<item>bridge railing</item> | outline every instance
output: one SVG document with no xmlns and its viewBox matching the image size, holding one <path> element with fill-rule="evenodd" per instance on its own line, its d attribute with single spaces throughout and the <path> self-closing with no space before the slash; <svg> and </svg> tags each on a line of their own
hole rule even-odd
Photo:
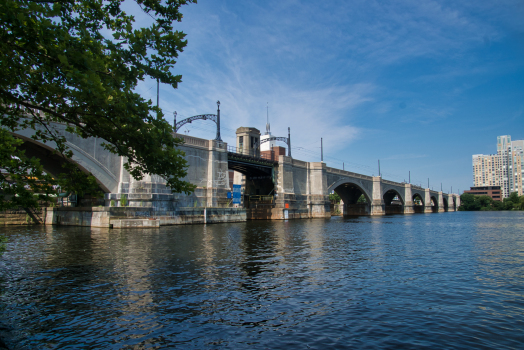
<svg viewBox="0 0 524 350">
<path fill-rule="evenodd" d="M 337 174 L 346 176 L 350 176 L 355 178 L 359 178 L 368 180 L 372 180 L 372 177 L 367 175 L 360 174 L 348 171 L 330 167 L 326 167 L 326 171 L 333 174 Z"/>
<path fill-rule="evenodd" d="M 404 186 L 405 183 L 403 182 L 404 183 L 399 183 L 394 181 L 388 180 L 384 180 L 383 178 L 382 183 L 396 186 Z"/>
<path fill-rule="evenodd" d="M 244 148 L 231 146 L 228 146 L 228 152 L 235 153 L 237 154 L 251 157 L 264 159 L 272 161 L 278 161 L 278 156 L 273 151 L 266 153 L 262 153 L 258 150 L 248 150 Z"/>
</svg>

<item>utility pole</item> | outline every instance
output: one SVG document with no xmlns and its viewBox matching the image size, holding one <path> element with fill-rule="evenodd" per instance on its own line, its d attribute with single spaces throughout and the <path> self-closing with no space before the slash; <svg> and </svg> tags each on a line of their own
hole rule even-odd
<svg viewBox="0 0 524 350">
<path fill-rule="evenodd" d="M 410 170 L 409 173 L 408 183 L 411 183 L 410 178 Z"/>
<path fill-rule="evenodd" d="M 321 137 L 321 162 L 323 162 L 323 140 Z"/>
<path fill-rule="evenodd" d="M 428 190 L 430 188 L 429 183 L 429 177 L 428 180 Z"/>
<path fill-rule="evenodd" d="M 345 166 L 343 161 L 343 170 L 345 170 Z"/>
</svg>

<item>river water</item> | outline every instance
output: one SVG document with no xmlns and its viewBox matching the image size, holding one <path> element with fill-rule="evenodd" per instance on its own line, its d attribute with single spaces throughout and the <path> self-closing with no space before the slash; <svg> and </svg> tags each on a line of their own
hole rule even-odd
<svg viewBox="0 0 524 350">
<path fill-rule="evenodd" d="M 0 260 L 0 336 L 11 349 L 360 349 L 458 348 L 463 349 L 522 349 L 524 345 L 524 212 L 457 212 L 453 213 L 282 221 L 252 221 L 244 223 L 166 227 L 141 230 L 115 230 L 72 227 L 1 227 L 0 231 L 9 238 L 8 250 Z"/>
</svg>

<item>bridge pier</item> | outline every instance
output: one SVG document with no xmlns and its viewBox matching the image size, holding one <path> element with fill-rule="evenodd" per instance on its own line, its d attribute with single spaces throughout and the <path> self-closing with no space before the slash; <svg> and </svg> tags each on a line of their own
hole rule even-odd
<svg viewBox="0 0 524 350">
<path fill-rule="evenodd" d="M 227 193 L 229 189 L 229 181 L 228 160 L 226 144 L 221 141 L 209 140 L 208 149 L 207 179 L 206 190 L 206 207 L 220 207 L 226 205 L 228 201 L 227 198 Z"/>
<path fill-rule="evenodd" d="M 432 202 L 431 197 L 430 190 L 431 189 L 427 188 L 423 191 L 425 191 L 425 195 L 424 204 L 425 205 L 424 209 L 424 213 L 433 213 L 432 205 L 431 204 Z"/>
<path fill-rule="evenodd" d="M 272 209 L 272 219 L 319 218 L 331 217 L 327 189 L 326 166 L 324 162 L 306 162 L 298 161 L 286 156 L 279 156 L 279 165 L 276 178 L 277 178 L 275 204 L 275 208 Z"/>
<path fill-rule="evenodd" d="M 441 213 L 446 211 L 444 205 L 443 197 L 443 193 L 444 192 L 440 191 L 438 193 L 438 212 Z"/>
<path fill-rule="evenodd" d="M 404 183 L 404 214 L 413 214 L 414 212 L 414 206 L 412 198 L 412 195 L 411 184 L 406 183 L 405 185 Z"/>
<path fill-rule="evenodd" d="M 385 203 L 382 196 L 381 183 L 381 177 L 379 176 L 375 176 L 377 177 L 373 177 L 373 184 L 371 210 L 371 215 L 376 216 L 386 215 L 385 214 Z"/>
</svg>

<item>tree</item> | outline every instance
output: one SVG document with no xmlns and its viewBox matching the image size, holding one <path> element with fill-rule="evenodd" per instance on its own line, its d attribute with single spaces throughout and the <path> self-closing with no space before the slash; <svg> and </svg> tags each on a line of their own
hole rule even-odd
<svg viewBox="0 0 524 350">
<path fill-rule="evenodd" d="M 329 197 L 330 201 L 337 203 L 339 203 L 341 201 L 341 197 L 335 192 L 334 192 L 330 194 L 329 193 Z"/>
<path fill-rule="evenodd" d="M 508 198 L 508 200 L 512 202 L 514 205 L 518 205 L 519 203 L 519 197 L 517 192 L 512 192 Z"/>
<path fill-rule="evenodd" d="M 504 198 L 503 203 L 503 210 L 513 210 L 513 209 L 515 205 L 513 201 L 509 198 Z"/>
<path fill-rule="evenodd" d="M 476 211 L 481 209 L 480 203 L 476 200 L 475 195 L 467 193 L 463 193 L 460 197 L 461 203 L 461 207 L 460 205 L 459 210 L 472 211 Z"/>
<path fill-rule="evenodd" d="M 67 131 L 83 137 L 98 137 L 107 141 L 103 147 L 117 155 L 127 157 L 125 167 L 135 179 L 142 180 L 144 173 L 156 174 L 164 177 L 172 191 L 190 193 L 195 187 L 182 179 L 187 173 L 187 165 L 182 151 L 176 148 L 184 142 L 172 136 L 173 129 L 163 117 L 162 111 L 134 91 L 138 82 L 148 77 L 176 88 L 181 79 L 181 75 L 174 75 L 171 70 L 179 54 L 186 45 L 185 34 L 173 29 L 173 23 L 182 19 L 179 7 L 197 0 L 134 0 L 152 19 L 152 25 L 142 28 L 134 27 L 134 17 L 126 14 L 121 8 L 122 0 L 2 0 L 0 4 L 0 125 L 2 131 L 0 141 L 0 169 L 5 169 L 0 178 L 3 207 L 18 205 L 11 200 L 28 191 L 34 192 L 36 183 L 50 185 L 45 188 L 50 192 L 53 184 L 59 183 L 69 191 L 92 191 L 95 179 L 73 167 L 65 167 L 63 176 L 53 181 L 44 173 L 36 159 L 29 159 L 21 152 L 11 148 L 11 156 L 4 155 L 6 148 L 17 145 L 10 134 L 26 127 L 36 129 L 34 139 L 43 142 L 56 141 L 58 152 L 67 160 L 73 155 L 66 145 L 66 138 L 47 128 L 50 122 L 67 123 Z M 28 199 L 25 204 L 36 203 Z"/>
</svg>

